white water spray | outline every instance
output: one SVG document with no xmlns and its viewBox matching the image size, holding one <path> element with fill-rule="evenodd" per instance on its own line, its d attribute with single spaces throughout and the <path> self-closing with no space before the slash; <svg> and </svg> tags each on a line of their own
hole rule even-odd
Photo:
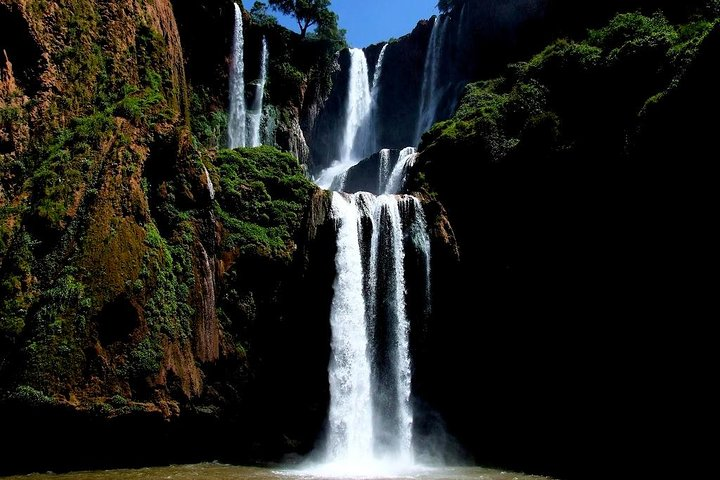
<svg viewBox="0 0 720 480">
<path fill-rule="evenodd" d="M 375 68 L 371 90 L 371 96 L 373 107 L 376 106 L 380 83 L 379 82 L 382 74 L 383 64 L 384 59 L 386 50 L 389 44 L 386 43 L 382 48 L 379 55 Z"/>
<path fill-rule="evenodd" d="M 404 187 L 408 168 L 413 166 L 417 157 L 416 149 L 413 147 L 407 147 L 401 151 L 399 157 L 387 182 L 384 192 L 386 194 L 392 194 L 399 193 Z"/>
<path fill-rule="evenodd" d="M 390 157 L 391 153 L 389 149 L 384 149 L 379 152 L 379 161 L 378 184 L 378 192 L 385 192 L 386 187 L 390 177 L 391 172 L 390 167 Z"/>
<path fill-rule="evenodd" d="M 372 458 L 373 447 L 372 410 L 370 378 L 370 364 L 367 353 L 368 347 L 367 332 L 365 322 L 365 301 L 363 293 L 363 274 L 358 229 L 359 216 L 352 197 L 348 200 L 335 191 L 332 200 L 332 214 L 338 224 L 337 234 L 336 275 L 331 313 L 332 340 L 331 345 L 332 355 L 329 368 L 330 393 L 329 426 L 327 445 L 327 460 L 331 463 L 340 462 L 351 465 L 360 465 Z"/>
<path fill-rule="evenodd" d="M 340 158 L 319 174 L 315 181 L 320 187 L 326 189 L 330 188 L 334 189 L 345 180 L 337 178 L 358 163 L 366 152 L 369 134 L 369 122 L 372 110 L 372 101 L 369 82 L 367 60 L 362 49 L 349 49 L 351 61 L 348 79 L 348 95 L 345 108 L 345 123 L 339 147 Z"/>
<path fill-rule="evenodd" d="M 341 150 L 341 161 L 347 163 L 357 160 L 355 153 L 355 146 L 359 135 L 362 131 L 371 112 L 372 104 L 369 82 L 367 61 L 363 50 L 354 48 L 350 50 L 351 62 L 349 76 L 348 98 L 346 105 L 346 119 Z"/>
<path fill-rule="evenodd" d="M 402 226 L 397 197 L 393 196 L 380 196 L 378 200 L 378 205 L 375 216 L 375 225 L 386 227 L 382 232 L 389 236 L 388 241 L 390 248 L 388 252 L 377 252 L 378 261 L 385 256 L 390 263 L 388 270 L 390 278 L 387 284 L 389 288 L 387 293 L 390 297 L 388 304 L 392 305 L 391 312 L 387 312 L 392 324 L 392 345 L 395 349 L 392 361 L 393 376 L 395 380 L 397 417 L 396 422 L 396 447 L 400 463 L 413 464 L 412 433 L 413 416 L 410 404 L 411 384 L 411 365 L 409 345 L 410 324 L 406 312 L 404 259 L 405 255 L 403 240 Z"/>
</svg>

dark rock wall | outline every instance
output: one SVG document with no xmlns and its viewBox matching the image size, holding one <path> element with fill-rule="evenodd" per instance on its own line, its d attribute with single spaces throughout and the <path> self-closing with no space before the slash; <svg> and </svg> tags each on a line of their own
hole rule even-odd
<svg viewBox="0 0 720 480">
<path fill-rule="evenodd" d="M 693 336 L 696 327 L 663 329 L 650 319 L 681 312 L 702 287 L 691 281 L 706 249 L 704 227 L 686 214 L 697 205 L 706 204 L 708 164 L 693 160 L 714 149 L 712 127 L 702 120 L 705 108 L 714 109 L 719 98 L 708 63 L 718 50 L 716 17 L 698 21 L 699 37 L 680 48 L 672 31 L 685 28 L 633 14 L 618 18 L 585 53 L 587 62 L 569 59 L 579 51 L 562 40 L 536 57 L 508 68 L 499 83 L 481 82 L 470 88 L 456 117 L 426 133 L 412 189 L 424 188 L 445 205 L 458 240 L 461 262 L 435 265 L 435 315 L 429 327 L 433 332 L 429 354 L 416 356 L 416 393 L 443 414 L 448 427 L 479 463 L 552 474 L 562 478 L 608 478 L 613 469 L 602 464 L 611 456 L 637 472 L 651 463 L 654 455 L 635 455 L 637 441 L 658 447 L 656 420 L 642 405 L 663 403 L 663 410 L 675 408 L 678 397 L 658 401 L 670 382 L 682 390 L 688 381 L 668 369 L 666 346 Z M 696 354 L 689 354 L 686 369 L 696 364 Z M 683 26 L 689 18 L 675 19 Z M 622 30 L 626 36 L 607 34 Z"/>
</svg>

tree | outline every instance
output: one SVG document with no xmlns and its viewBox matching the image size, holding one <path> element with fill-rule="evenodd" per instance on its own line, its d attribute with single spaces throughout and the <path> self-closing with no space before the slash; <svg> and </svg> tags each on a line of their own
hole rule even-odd
<svg viewBox="0 0 720 480">
<path fill-rule="evenodd" d="M 437 7 L 441 13 L 447 13 L 455 8 L 459 8 L 460 4 L 465 3 L 460 0 L 438 0 Z"/>
<path fill-rule="evenodd" d="M 293 16 L 296 20 L 300 29 L 301 38 L 305 38 L 307 33 L 308 28 L 314 25 L 320 25 L 324 20 L 328 18 L 328 14 L 332 13 L 329 8 L 330 6 L 330 0 L 269 0 L 269 3 L 277 10 L 285 14 Z"/>
<path fill-rule="evenodd" d="M 271 26 L 277 24 L 277 19 L 272 15 L 268 13 L 266 4 L 260 1 L 255 1 L 250 11 L 250 15 L 254 23 L 255 23 L 261 26 Z"/>
<path fill-rule="evenodd" d="M 338 28 L 338 23 L 339 19 L 337 14 L 329 10 L 325 13 L 324 13 L 318 23 L 315 35 L 318 39 L 328 41 L 335 45 L 334 49 L 338 50 L 346 46 L 346 39 L 345 41 L 346 30 Z"/>
</svg>

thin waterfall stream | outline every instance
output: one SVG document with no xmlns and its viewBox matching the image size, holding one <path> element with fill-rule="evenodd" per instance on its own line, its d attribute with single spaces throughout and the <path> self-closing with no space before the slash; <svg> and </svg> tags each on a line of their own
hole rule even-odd
<svg viewBox="0 0 720 480">
<path fill-rule="evenodd" d="M 253 102 L 247 118 L 249 139 L 249 147 L 256 147 L 262 144 L 260 132 L 261 128 L 263 111 L 263 100 L 267 78 L 267 70 L 269 57 L 267 39 L 263 36 L 262 41 L 260 77 L 256 83 Z"/>
<path fill-rule="evenodd" d="M 247 115 L 245 97 L 244 66 L 244 42 L 242 10 L 238 4 L 234 2 L 235 22 L 233 40 L 232 61 L 230 75 L 230 107 L 228 119 L 228 144 L 229 148 L 246 147 L 246 117 Z"/>
</svg>

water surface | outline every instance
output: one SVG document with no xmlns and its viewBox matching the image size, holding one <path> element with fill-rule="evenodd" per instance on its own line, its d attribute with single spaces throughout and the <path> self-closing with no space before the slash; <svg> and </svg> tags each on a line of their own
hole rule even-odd
<svg viewBox="0 0 720 480">
<path fill-rule="evenodd" d="M 339 477 L 326 476 L 306 470 L 278 469 L 254 467 L 247 467 L 216 464 L 200 464 L 193 465 L 131 469 L 105 470 L 59 474 L 50 473 L 3 477 L 3 480 L 198 480 L 332 480 Z M 526 480 L 532 479 L 543 480 L 548 478 L 476 467 L 443 467 L 431 468 L 427 467 L 390 475 L 362 476 L 342 475 L 343 479 L 372 480 Z"/>
</svg>

